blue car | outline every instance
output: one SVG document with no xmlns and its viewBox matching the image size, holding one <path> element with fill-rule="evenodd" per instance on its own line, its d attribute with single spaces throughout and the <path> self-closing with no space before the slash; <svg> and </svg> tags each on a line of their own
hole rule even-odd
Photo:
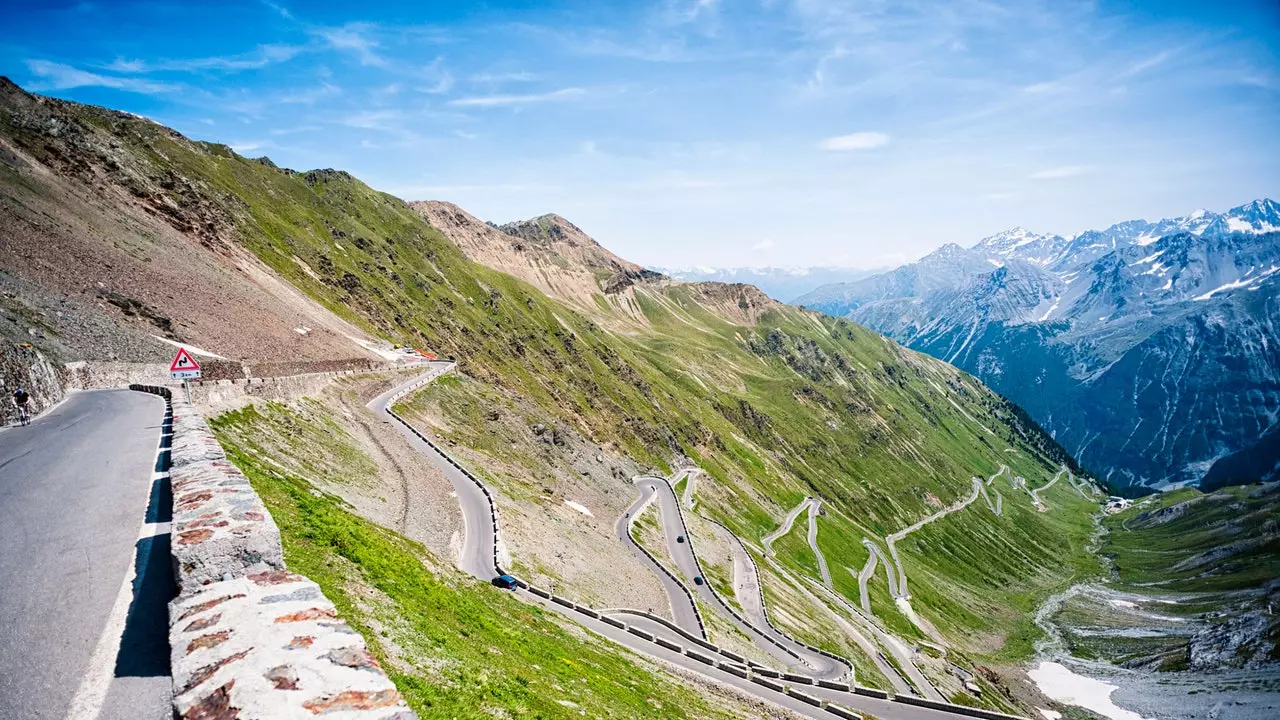
<svg viewBox="0 0 1280 720">
<path fill-rule="evenodd" d="M 504 574 L 493 579 L 492 584 L 497 587 L 504 589 L 515 589 L 517 586 L 517 580 L 512 576 Z"/>
</svg>

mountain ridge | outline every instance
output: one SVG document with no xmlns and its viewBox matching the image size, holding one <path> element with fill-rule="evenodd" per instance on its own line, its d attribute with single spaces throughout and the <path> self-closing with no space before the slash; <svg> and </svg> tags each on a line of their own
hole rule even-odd
<svg viewBox="0 0 1280 720">
<path fill-rule="evenodd" d="M 1267 420 L 1280 404 L 1280 360 L 1266 339 L 1273 331 L 1280 264 L 1280 203 L 1261 198 L 1220 213 L 1204 211 L 1154 222 L 1134 220 L 1066 237 L 1011 230 L 984 239 L 967 249 L 950 243 L 916 262 L 856 283 L 819 289 L 796 302 L 839 316 L 845 316 L 973 372 L 1024 406 L 1090 467 L 1102 473 L 1116 488 L 1167 486 L 1199 481 L 1216 460 L 1250 449 L 1274 423 Z M 1179 369 L 1179 381 L 1150 384 L 1141 378 L 1155 364 Z M 1095 406 L 1123 416 L 1117 423 L 1074 408 Z M 1238 410 L 1231 398 L 1243 391 L 1258 401 Z M 1171 436 L 1187 450 L 1169 450 Z M 1145 436 L 1151 427 L 1161 429 L 1156 437 Z M 1229 406 L 1229 420 L 1216 419 Z M 1111 439 L 1095 428 L 1107 427 Z M 1181 390 L 1195 388 L 1194 398 Z"/>
</svg>

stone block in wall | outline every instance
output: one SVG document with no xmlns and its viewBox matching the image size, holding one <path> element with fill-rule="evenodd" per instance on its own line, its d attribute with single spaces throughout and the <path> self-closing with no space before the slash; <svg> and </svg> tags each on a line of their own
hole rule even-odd
<svg viewBox="0 0 1280 720">
<path fill-rule="evenodd" d="M 415 716 L 367 648 L 362 637 L 336 616 L 335 608 L 313 581 L 287 571 L 270 570 L 205 586 L 196 593 L 176 599 L 170 605 L 171 659 L 175 714 L 183 720 L 235 717 L 241 720 L 328 717 L 350 720 L 415 720 Z"/>
<path fill-rule="evenodd" d="M 242 576 L 257 566 L 280 569 L 284 567 L 278 528 L 246 477 L 228 460 L 202 418 L 186 402 L 174 402 L 174 433 L 171 454 L 170 479 L 173 499 L 172 551 L 179 588 L 183 595 L 195 592 L 203 585 Z"/>
</svg>

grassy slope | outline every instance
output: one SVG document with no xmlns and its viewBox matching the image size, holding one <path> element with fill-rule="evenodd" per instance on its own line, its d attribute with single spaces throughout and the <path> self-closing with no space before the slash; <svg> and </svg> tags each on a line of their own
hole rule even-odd
<svg viewBox="0 0 1280 720">
<path fill-rule="evenodd" d="M 240 242 L 292 283 L 340 315 L 375 333 L 459 357 L 467 374 L 518 393 L 599 442 L 612 442 L 640 463 L 668 469 L 674 456 L 689 455 L 726 491 L 701 509 L 749 539 L 761 536 L 804 494 L 817 494 L 859 524 L 841 544 L 856 544 L 858 531 L 881 536 L 929 513 L 925 492 L 950 503 L 965 494 L 970 474 L 990 474 L 1002 460 L 1030 479 L 1049 476 L 1058 461 L 1052 441 L 1020 419 L 1016 410 L 968 376 L 851 324 L 788 307 L 769 312 L 752 328 L 729 323 L 700 305 L 688 288 L 642 289 L 638 300 L 651 326 L 631 334 L 615 333 L 513 278 L 474 264 L 398 199 L 375 191 L 340 171 L 293 173 L 240 157 L 224 146 L 192 142 L 157 125 L 82 106 L 67 105 L 69 119 L 120 145 L 126 167 L 112 176 L 127 184 L 129 175 L 178 176 L 191 182 L 166 183 L 171 201 L 184 207 L 197 201 L 226 217 Z M 1074 576 L 1081 543 L 1041 516 L 1011 513 L 1011 524 L 1025 524 L 1016 541 L 1060 535 L 1007 568 L 1023 581 L 1008 594 L 998 581 L 1009 572 L 954 565 L 904 547 L 905 561 L 991 595 L 992 603 L 1021 606 L 1026 596 L 1045 594 Z M 991 615 L 954 615 L 967 633 L 995 632 Z M 918 612 L 949 612 L 943 598 L 921 598 Z M 17 137 L 17 141 L 41 158 L 46 137 Z"/>
<path fill-rule="evenodd" d="M 249 477 L 280 527 L 290 568 L 315 580 L 351 624 L 363 634 L 413 708 L 424 717 L 474 718 L 493 717 L 709 718 L 726 716 L 690 690 L 607 643 L 597 642 L 553 615 L 518 601 L 503 592 L 450 571 L 421 546 L 356 516 L 338 497 L 318 492 L 305 480 L 266 461 L 255 438 L 297 443 L 296 457 L 306 457 L 333 469 L 360 475 L 370 464 L 349 436 L 336 429 L 322 433 L 296 432 L 309 419 L 283 405 L 271 404 L 224 414 L 210 422 L 233 462 Z"/>
</svg>

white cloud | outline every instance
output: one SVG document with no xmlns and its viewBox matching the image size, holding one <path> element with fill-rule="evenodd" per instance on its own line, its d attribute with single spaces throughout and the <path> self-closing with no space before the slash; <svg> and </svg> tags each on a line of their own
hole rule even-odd
<svg viewBox="0 0 1280 720">
<path fill-rule="evenodd" d="M 206 70 L 238 71 L 263 68 L 269 65 L 290 60 L 303 52 L 304 48 L 296 46 L 276 44 L 261 45 L 253 51 L 234 55 L 184 59 L 162 60 L 151 62 L 118 58 L 104 69 L 125 73 L 142 73 L 162 71 L 188 72 Z"/>
<path fill-rule="evenodd" d="M 40 79 L 30 85 L 32 90 L 59 90 L 90 86 L 105 87 L 134 92 L 151 94 L 178 91 L 180 86 L 132 78 L 125 78 L 102 75 L 81 70 L 64 64 L 43 60 L 27 60 L 28 69 Z"/>
<path fill-rule="evenodd" d="M 755 243 L 752 248 L 759 251 L 771 249 L 776 246 L 772 239 L 766 239 Z"/>
<path fill-rule="evenodd" d="M 450 101 L 450 105 L 465 107 L 486 107 L 515 106 L 535 103 L 564 101 L 583 96 L 588 93 L 585 89 L 577 87 L 570 87 L 544 93 L 495 95 L 464 97 Z"/>
<path fill-rule="evenodd" d="M 833 151 L 843 151 L 871 149 L 885 146 L 890 141 L 890 136 L 880 132 L 859 132 L 846 135 L 831 137 L 823 140 L 818 144 L 821 149 Z"/>
<path fill-rule="evenodd" d="M 1035 180 L 1041 180 L 1060 179 L 1074 177 L 1084 175 L 1092 172 L 1093 168 L 1088 166 L 1072 165 L 1046 169 L 1029 174 L 1029 178 Z"/>
<path fill-rule="evenodd" d="M 539 75 L 529 72 L 508 72 L 504 73 L 482 73 L 474 75 L 469 78 L 470 81 L 477 84 L 499 84 L 509 82 L 532 82 L 539 79 Z"/>
<path fill-rule="evenodd" d="M 319 29 L 313 32 L 320 37 L 332 48 L 336 50 L 346 51 L 354 54 L 362 65 L 377 67 L 387 67 L 390 63 L 376 51 L 379 47 L 377 41 L 368 37 L 366 32 L 373 27 L 366 23 L 349 23 L 341 27 Z"/>
</svg>

